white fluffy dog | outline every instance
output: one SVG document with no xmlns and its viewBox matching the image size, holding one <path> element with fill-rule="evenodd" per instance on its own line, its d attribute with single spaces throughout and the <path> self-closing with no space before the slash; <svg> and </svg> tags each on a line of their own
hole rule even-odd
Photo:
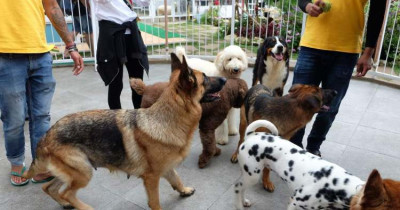
<svg viewBox="0 0 400 210">
<path fill-rule="evenodd" d="M 227 78 L 240 78 L 242 72 L 248 68 L 248 62 L 246 54 L 239 46 L 232 45 L 225 48 L 220 52 L 217 55 L 214 63 L 204 60 L 197 58 L 187 58 L 186 54 L 185 49 L 181 46 L 176 47 L 175 51 L 179 59 L 182 60 L 182 57 L 185 56 L 189 66 L 203 72 L 208 76 L 221 76 Z M 238 133 L 237 124 L 235 120 L 235 109 L 231 109 L 226 120 L 217 128 L 216 133 L 216 139 L 217 143 L 222 145 L 227 144 L 229 139 L 227 135 L 235 135 Z"/>
</svg>

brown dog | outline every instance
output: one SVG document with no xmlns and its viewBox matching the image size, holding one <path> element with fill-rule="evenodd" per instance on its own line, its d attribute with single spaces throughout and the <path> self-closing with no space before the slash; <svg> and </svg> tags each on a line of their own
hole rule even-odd
<svg viewBox="0 0 400 210">
<path fill-rule="evenodd" d="M 328 106 L 337 93 L 333 90 L 324 90 L 316 86 L 296 84 L 291 87 L 287 95 L 280 97 L 274 97 L 272 92 L 266 87 L 260 84 L 259 84 L 252 87 L 247 93 L 244 104 L 241 108 L 240 117 L 240 138 L 237 149 L 231 158 L 231 162 L 236 163 L 239 146 L 244 140 L 246 126 L 255 120 L 264 119 L 270 121 L 277 127 L 280 136 L 284 139 L 290 139 L 298 130 L 306 125 L 312 118 L 314 114 L 325 109 L 329 108 Z M 264 168 L 263 183 L 265 189 L 272 192 L 275 189 L 273 184 L 269 179 L 269 170 Z"/>
<path fill-rule="evenodd" d="M 92 176 L 92 167 L 104 167 L 112 171 L 118 170 L 142 178 L 144 183 L 150 208 L 154 210 L 161 209 L 159 201 L 159 185 L 160 177 L 164 177 L 182 196 L 189 196 L 194 193 L 194 189 L 190 187 L 185 187 L 174 169 L 189 153 L 192 137 L 200 119 L 202 111 L 199 100 L 211 101 L 217 98 L 214 93 L 221 90 L 225 82 L 225 78 L 209 78 L 199 71 L 189 68 L 185 60 L 181 63 L 175 54 L 171 54 L 172 66 L 172 73 L 170 79 L 170 83 L 158 100 L 151 108 L 134 110 L 93 110 L 68 115 L 60 120 L 50 129 L 39 143 L 37 149 L 37 155 L 28 171 L 24 173 L 24 177 L 30 178 L 37 174 L 49 171 L 56 177 L 52 181 L 43 185 L 43 190 L 64 207 L 72 206 L 78 209 L 93 209 L 76 197 L 77 191 L 88 184 Z M 60 193 L 60 188 L 65 184 L 66 188 Z"/>
<path fill-rule="evenodd" d="M 374 169 L 369 176 L 367 182 L 363 188 L 358 194 L 354 195 L 351 201 L 350 206 L 350 210 L 394 210 L 400 209 L 400 182 L 389 179 L 382 179 L 378 171 Z"/>
<path fill-rule="evenodd" d="M 219 155 L 221 151 L 216 145 L 215 131 L 218 126 L 223 122 L 231 108 L 240 108 L 243 104 L 246 93 L 248 89 L 247 85 L 245 81 L 237 78 L 238 79 L 228 79 L 223 89 L 219 92 L 220 96 L 220 100 L 201 104 L 203 110 L 199 125 L 200 136 L 203 147 L 202 153 L 199 157 L 198 165 L 200 168 L 204 168 L 213 156 Z M 150 107 L 162 93 L 165 88 L 168 84 L 167 82 L 162 82 L 146 86 L 141 79 L 131 79 L 130 80 L 131 87 L 139 94 L 143 95 L 141 106 L 143 108 Z"/>
</svg>

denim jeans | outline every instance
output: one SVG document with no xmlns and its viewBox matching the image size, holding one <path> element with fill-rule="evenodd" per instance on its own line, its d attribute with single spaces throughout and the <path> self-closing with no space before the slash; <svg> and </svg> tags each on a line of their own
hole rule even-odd
<svg viewBox="0 0 400 210">
<path fill-rule="evenodd" d="M 48 53 L 40 54 L 0 54 L 0 102 L 1 118 L 3 125 L 6 153 L 8 159 L 12 165 L 22 165 L 24 161 L 25 145 L 24 128 L 26 112 L 26 107 L 29 115 L 29 128 L 32 158 L 34 158 L 37 144 L 41 138 L 50 127 L 50 107 L 55 88 L 55 80 L 52 74 L 52 56 Z"/>
<path fill-rule="evenodd" d="M 310 133 L 307 139 L 307 150 L 319 150 L 322 143 L 325 139 L 339 109 L 341 102 L 347 91 L 352 74 L 358 58 L 358 54 L 352 53 L 347 53 L 314 49 L 313 48 L 301 47 L 294 72 L 293 84 L 307 84 L 320 85 L 324 89 L 335 89 L 338 93 L 331 104 L 329 111 L 318 113 Z M 292 142 L 303 148 L 302 141 L 305 132 L 305 128 L 301 128 L 291 139 Z"/>
</svg>

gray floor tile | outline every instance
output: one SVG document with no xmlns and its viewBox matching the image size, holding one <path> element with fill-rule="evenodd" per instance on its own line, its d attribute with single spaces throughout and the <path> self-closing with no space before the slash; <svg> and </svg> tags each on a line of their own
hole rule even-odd
<svg viewBox="0 0 400 210">
<path fill-rule="evenodd" d="M 371 128 L 365 127 L 360 125 L 356 130 L 356 131 L 349 144 L 351 146 L 368 151 L 377 152 L 375 153 L 385 154 L 396 158 L 400 158 L 400 154 L 399 150 L 400 146 L 400 134 L 393 133 Z"/>
</svg>

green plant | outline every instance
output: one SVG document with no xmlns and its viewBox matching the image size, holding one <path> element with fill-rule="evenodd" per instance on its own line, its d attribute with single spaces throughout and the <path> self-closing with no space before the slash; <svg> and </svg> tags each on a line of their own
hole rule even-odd
<svg viewBox="0 0 400 210">
<path fill-rule="evenodd" d="M 388 66 L 392 66 L 394 62 L 394 69 L 397 74 L 399 74 L 400 72 L 400 51 L 398 50 L 397 49 L 397 45 L 399 41 L 400 35 L 400 15 L 396 13 L 398 12 L 398 7 L 400 6 L 400 2 L 392 0 L 392 3 L 388 14 L 388 18 L 385 33 L 385 37 L 383 41 L 383 45 L 381 53 L 381 58 L 379 59 L 387 60 L 387 62 Z"/>
</svg>

